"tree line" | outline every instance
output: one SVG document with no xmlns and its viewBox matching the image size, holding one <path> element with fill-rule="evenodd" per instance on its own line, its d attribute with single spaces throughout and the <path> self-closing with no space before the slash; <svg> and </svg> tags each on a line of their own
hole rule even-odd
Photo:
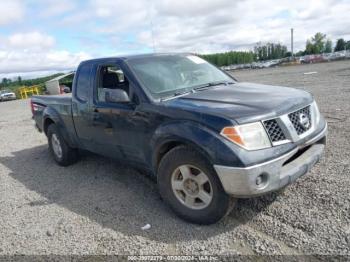
<svg viewBox="0 0 350 262">
<path fill-rule="evenodd" d="M 280 43 L 264 43 L 258 42 L 254 47 L 254 51 L 243 52 L 241 51 L 232 51 L 221 53 L 207 54 L 203 55 L 199 55 L 204 59 L 218 66 L 226 66 L 234 64 L 241 64 L 250 63 L 258 61 L 262 61 L 285 58 L 293 55 L 288 51 L 286 46 Z M 336 44 L 333 50 L 333 45 L 331 39 L 327 38 L 327 35 L 319 32 L 312 37 L 306 41 L 305 49 L 300 51 L 295 54 L 295 56 L 300 56 L 314 54 L 330 53 L 333 51 L 335 52 L 345 50 L 350 50 L 350 41 L 346 41 L 342 38 L 337 40 Z"/>
<path fill-rule="evenodd" d="M 278 59 L 290 56 L 292 54 L 289 52 L 287 52 L 287 48 L 286 46 L 279 43 L 271 43 L 263 44 L 259 41 L 254 48 L 254 52 L 257 60 L 262 61 L 276 59 Z"/>
<path fill-rule="evenodd" d="M 37 78 L 33 79 L 23 80 L 21 76 L 18 76 L 18 77 L 14 79 L 6 78 L 2 78 L 1 82 L 0 83 L 0 89 L 6 88 L 10 88 L 10 89 L 22 86 L 28 86 L 39 85 L 44 83 L 52 79 L 61 75 L 63 75 L 62 73 L 58 73 L 50 76 Z"/>
<path fill-rule="evenodd" d="M 296 56 L 310 55 L 313 54 L 332 53 L 332 42 L 325 34 L 318 32 L 312 37 L 306 41 L 306 43 L 305 50 L 300 51 L 296 53 Z"/>
<path fill-rule="evenodd" d="M 332 51 L 336 52 L 346 50 L 350 50 L 350 40 L 348 41 L 344 40 L 343 38 L 337 39 L 335 46 L 333 47 L 332 41 L 328 38 L 327 38 L 326 34 L 321 34 L 323 33 L 318 32 L 311 38 L 306 41 L 306 45 L 305 50 L 300 51 L 295 55 L 300 56 L 314 54 L 331 53 Z"/>
<path fill-rule="evenodd" d="M 218 66 L 225 66 L 235 64 L 240 64 L 251 63 L 256 60 L 255 59 L 255 55 L 253 52 L 235 51 L 228 51 L 230 52 L 199 55 L 201 57 L 209 62 Z"/>
<path fill-rule="evenodd" d="M 342 38 L 338 39 L 334 48 L 334 51 L 337 52 L 337 51 L 350 50 L 350 40 L 346 41 Z"/>
<path fill-rule="evenodd" d="M 221 53 L 198 55 L 209 62 L 214 64 L 218 66 L 226 66 L 234 64 L 242 64 L 251 63 L 257 61 L 262 61 L 283 58 L 291 55 L 287 51 L 287 47 L 279 43 L 269 43 L 263 44 L 259 41 L 254 48 L 254 52 L 252 51 L 232 51 Z"/>
</svg>

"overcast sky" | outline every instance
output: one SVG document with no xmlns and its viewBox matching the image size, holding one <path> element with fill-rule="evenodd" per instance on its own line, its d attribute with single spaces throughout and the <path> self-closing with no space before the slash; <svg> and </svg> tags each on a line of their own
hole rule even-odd
<svg viewBox="0 0 350 262">
<path fill-rule="evenodd" d="M 156 52 L 188 52 L 209 53 L 230 50 L 251 50 L 256 42 L 278 41 L 290 47 L 290 27 L 295 29 L 295 50 L 304 49 L 306 39 L 319 31 L 327 34 L 333 41 L 341 37 L 350 40 L 350 0 L 319 0 L 297 1 L 277 0 L 154 0 L 145 1 L 137 0 L 89 0 L 85 1 L 63 0 L 16 0 L 6 1 L 0 0 L 0 77 L 26 76 L 47 74 L 51 71 L 74 69 L 80 61 L 93 57 L 101 57 L 128 54 Z"/>
</svg>

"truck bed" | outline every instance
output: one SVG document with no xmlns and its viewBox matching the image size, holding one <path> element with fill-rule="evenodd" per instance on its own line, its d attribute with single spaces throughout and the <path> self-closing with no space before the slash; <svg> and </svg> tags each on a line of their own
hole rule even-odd
<svg viewBox="0 0 350 262">
<path fill-rule="evenodd" d="M 57 104 L 62 105 L 71 106 L 72 97 L 71 94 L 65 94 L 63 95 L 37 95 L 32 97 L 32 101 L 41 105 L 52 105 Z"/>
<path fill-rule="evenodd" d="M 72 115 L 72 98 L 71 94 L 65 94 L 63 95 L 45 95 L 33 96 L 31 99 L 33 110 L 33 117 L 39 130 L 44 130 L 44 118 L 45 111 L 50 111 L 50 115 L 60 119 L 61 124 L 62 122 L 69 131 L 74 133 L 74 125 Z"/>
</svg>

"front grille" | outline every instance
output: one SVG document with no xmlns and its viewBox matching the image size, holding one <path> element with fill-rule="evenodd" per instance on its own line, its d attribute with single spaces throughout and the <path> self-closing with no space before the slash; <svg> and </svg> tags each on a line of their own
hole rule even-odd
<svg viewBox="0 0 350 262">
<path fill-rule="evenodd" d="M 276 142 L 286 140 L 286 137 L 281 128 L 275 119 L 271 119 L 271 120 L 264 121 L 264 125 L 267 131 L 270 138 L 271 142 Z"/>
<path fill-rule="evenodd" d="M 298 135 L 300 135 L 307 131 L 311 128 L 311 121 L 310 106 L 306 106 L 308 107 L 303 108 L 292 113 L 288 114 L 288 116 L 294 127 Z M 307 117 L 304 124 L 301 121 L 301 117 L 302 115 Z"/>
</svg>

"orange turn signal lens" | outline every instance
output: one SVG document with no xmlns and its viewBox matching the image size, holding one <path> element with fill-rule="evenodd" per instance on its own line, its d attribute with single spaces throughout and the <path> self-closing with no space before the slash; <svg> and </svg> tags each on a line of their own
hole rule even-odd
<svg viewBox="0 0 350 262">
<path fill-rule="evenodd" d="M 242 147 L 247 150 L 257 150 L 266 148 L 271 147 L 271 143 L 266 131 L 261 122 L 255 122 L 251 123 L 233 126 L 224 127 L 220 134 L 230 141 Z"/>
<path fill-rule="evenodd" d="M 238 130 L 235 129 L 235 127 L 225 127 L 221 132 L 221 134 L 233 142 L 241 145 L 244 146 L 244 143 L 238 131 Z"/>
</svg>

